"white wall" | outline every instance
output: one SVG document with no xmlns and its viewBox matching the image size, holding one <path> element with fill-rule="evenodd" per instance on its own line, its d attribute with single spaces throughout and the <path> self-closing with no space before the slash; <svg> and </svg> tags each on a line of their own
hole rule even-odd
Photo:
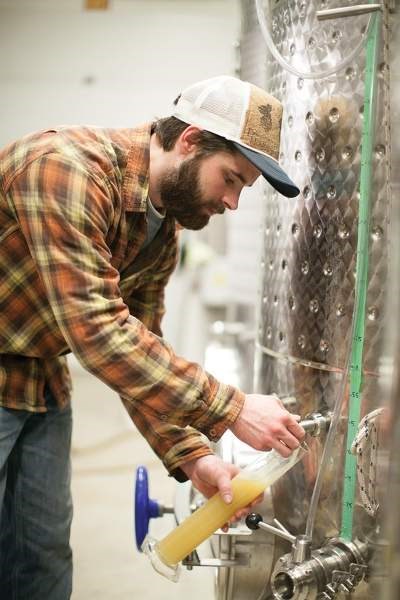
<svg viewBox="0 0 400 600">
<path fill-rule="evenodd" d="M 167 114 L 180 90 L 196 80 L 224 73 L 234 75 L 237 56 L 234 46 L 239 34 L 239 3 L 235 0 L 110 0 L 110 8 L 105 11 L 84 11 L 84 0 L 0 0 L 0 146 L 28 132 L 61 124 L 90 124 L 111 127 L 127 127 Z M 176 351 L 201 362 L 203 355 L 205 325 L 199 322 L 199 301 L 181 278 L 174 277 L 167 291 L 167 314 L 164 325 L 166 336 L 175 346 Z M 213 222 L 201 236 L 220 252 L 225 240 L 225 224 L 221 219 Z M 195 333 L 187 343 L 179 333 L 182 326 L 182 305 L 188 314 L 195 314 L 196 329 L 203 332 L 202 336 Z M 184 289 L 187 297 L 181 298 Z"/>
<path fill-rule="evenodd" d="M 239 8 L 236 0 L 110 0 L 110 8 L 105 11 L 84 11 L 84 0 L 0 0 L 0 146 L 27 132 L 52 125 L 81 123 L 109 126 L 133 126 L 145 120 L 166 114 L 172 101 L 183 87 L 196 80 L 223 73 L 233 73 L 235 66 L 235 54 L 233 46 L 238 34 L 239 24 Z"/>
</svg>

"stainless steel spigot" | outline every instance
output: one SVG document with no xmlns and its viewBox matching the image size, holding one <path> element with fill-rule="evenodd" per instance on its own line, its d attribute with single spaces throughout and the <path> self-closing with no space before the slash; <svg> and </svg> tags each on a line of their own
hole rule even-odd
<svg viewBox="0 0 400 600">
<path fill-rule="evenodd" d="M 314 437 L 316 437 L 326 432 L 329 428 L 331 420 L 331 414 L 332 413 L 328 412 L 324 414 L 317 412 L 315 412 L 308 415 L 299 423 L 307 433 Z"/>
</svg>

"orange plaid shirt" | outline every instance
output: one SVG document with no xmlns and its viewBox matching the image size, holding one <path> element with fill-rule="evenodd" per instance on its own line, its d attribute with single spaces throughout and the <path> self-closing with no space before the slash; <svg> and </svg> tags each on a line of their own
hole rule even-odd
<svg viewBox="0 0 400 600">
<path fill-rule="evenodd" d="M 177 249 L 175 221 L 167 216 L 153 242 L 141 253 L 141 247 L 146 237 L 149 153 L 151 126 L 147 125 L 134 129 L 109 129 L 78 127 L 67 127 L 32 134 L 5 148 L 0 157 L 0 406 L 37 412 L 47 411 L 43 388 L 48 384 L 60 407 L 70 400 L 71 385 L 65 354 L 72 351 L 83 366 L 119 394 L 131 418 L 170 472 L 180 477 L 179 465 L 211 452 L 200 433 L 215 442 L 235 420 L 243 404 L 243 394 L 234 388 L 220 383 L 198 365 L 177 356 L 169 344 L 161 338 L 160 324 L 164 309 L 164 288 L 176 263 Z"/>
</svg>

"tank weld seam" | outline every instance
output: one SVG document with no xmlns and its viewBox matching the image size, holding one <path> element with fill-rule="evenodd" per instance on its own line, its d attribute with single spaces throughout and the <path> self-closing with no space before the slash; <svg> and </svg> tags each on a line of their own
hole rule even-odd
<svg viewBox="0 0 400 600">
<path fill-rule="evenodd" d="M 277 352 L 271 349 L 264 346 L 257 341 L 255 343 L 257 349 L 270 356 L 278 359 L 283 362 L 290 362 L 290 363 L 325 371 L 337 373 L 343 373 L 344 369 L 339 367 L 305 359 L 293 356 L 289 354 Z M 368 370 L 363 370 L 363 374 L 374 377 L 379 378 L 380 374 L 374 371 Z"/>
</svg>

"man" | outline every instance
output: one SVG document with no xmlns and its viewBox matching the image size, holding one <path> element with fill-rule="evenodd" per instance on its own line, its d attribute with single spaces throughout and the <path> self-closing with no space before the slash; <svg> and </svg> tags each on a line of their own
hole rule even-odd
<svg viewBox="0 0 400 600">
<path fill-rule="evenodd" d="M 219 77 L 192 85 L 177 98 L 172 116 L 135 129 L 115 130 L 79 127 L 55 129 L 31 135 L 7 147 L 0 155 L 0 222 L 1 226 L 0 273 L 0 592 L 1 598 L 63 600 L 71 596 L 72 566 L 69 533 L 72 512 L 69 488 L 69 456 L 71 427 L 70 384 L 65 355 L 72 351 L 84 367 L 118 392 L 131 418 L 177 481 L 189 479 L 207 496 L 218 490 L 228 503 L 231 498 L 230 479 L 237 470 L 214 455 L 201 434 L 216 442 L 228 427 L 240 439 L 258 449 L 274 448 L 287 457 L 298 445 L 304 434 L 297 417 L 289 414 L 275 396 L 247 395 L 230 386 L 222 384 L 198 366 L 177 356 L 161 336 L 164 288 L 177 260 L 176 225 L 196 230 L 205 226 L 212 215 L 237 208 L 242 186 L 252 185 L 261 173 L 279 192 L 293 197 L 299 191 L 277 164 L 282 107 L 278 101 L 260 89 L 230 77 Z"/>
</svg>

